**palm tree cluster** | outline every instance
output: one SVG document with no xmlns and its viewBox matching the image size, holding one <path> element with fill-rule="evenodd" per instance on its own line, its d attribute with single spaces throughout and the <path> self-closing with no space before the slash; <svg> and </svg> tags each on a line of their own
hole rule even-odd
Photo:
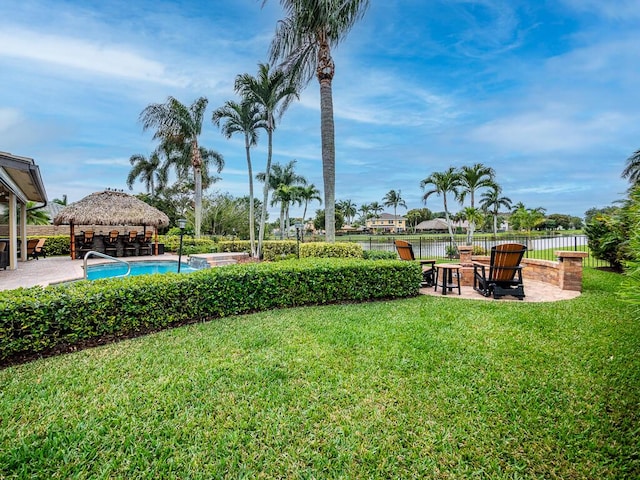
<svg viewBox="0 0 640 480">
<path fill-rule="evenodd" d="M 483 211 L 491 214 L 494 219 L 494 236 L 497 232 L 497 218 L 500 207 L 510 208 L 511 200 L 507 197 L 501 196 L 501 189 L 495 180 L 495 170 L 480 163 L 469 166 L 464 166 L 458 169 L 451 167 L 442 172 L 434 172 L 419 183 L 424 192 L 423 199 L 426 205 L 428 198 L 434 194 L 442 195 L 445 215 L 451 240 L 455 244 L 451 221 L 447 194 L 452 195 L 454 199 L 462 204 L 468 196 L 471 204 L 463 210 L 463 217 L 468 221 L 469 225 L 467 232 L 467 243 L 471 245 L 476 225 L 480 224 L 483 219 Z M 475 206 L 475 195 L 478 189 L 486 188 L 481 197 L 480 209 Z"/>
<path fill-rule="evenodd" d="M 127 184 L 131 190 L 135 181 L 138 177 L 145 185 L 152 197 L 167 187 L 169 170 L 173 168 L 177 176 L 177 183 L 183 182 L 191 183 L 188 179 L 191 170 L 193 174 L 194 206 L 194 230 L 196 236 L 200 236 L 202 216 L 202 191 L 219 178 L 208 174 L 211 163 L 215 166 L 217 173 L 221 172 L 224 165 L 223 157 L 218 152 L 202 147 L 199 143 L 204 116 L 208 101 L 206 97 L 200 97 L 188 107 L 170 95 L 165 103 L 154 103 L 147 106 L 141 113 L 139 119 L 144 130 L 154 129 L 153 139 L 159 141 L 158 146 L 148 158 L 143 155 L 133 155 L 130 159 L 132 169 L 127 178 Z"/>
<path fill-rule="evenodd" d="M 230 138 L 235 134 L 243 134 L 249 180 L 249 211 L 250 239 L 252 254 L 259 257 L 264 239 L 269 192 L 274 191 L 274 201 L 281 204 L 281 221 L 285 221 L 289 203 L 298 201 L 305 203 L 305 213 L 309 201 L 318 199 L 319 191 L 311 185 L 306 192 L 289 189 L 290 185 L 274 185 L 270 178 L 272 174 L 273 134 L 277 122 L 293 99 L 298 98 L 298 93 L 315 75 L 320 83 L 321 142 L 326 218 L 326 241 L 335 241 L 335 148 L 332 93 L 332 83 L 335 67 L 331 52 L 364 14 L 369 4 L 368 0 L 317 1 L 313 0 L 280 0 L 286 17 L 279 22 L 270 49 L 270 63 L 280 65 L 274 69 L 267 63 L 259 64 L 258 75 L 241 74 L 236 77 L 235 89 L 242 99 L 238 102 L 229 101 L 213 112 L 212 120 L 226 138 Z M 222 157 L 214 151 L 202 149 L 198 143 L 207 98 L 201 97 L 188 108 L 170 96 L 166 103 L 149 105 L 140 116 L 144 129 L 155 128 L 154 138 L 160 141 L 158 148 L 147 158 L 142 155 L 131 156 L 132 169 L 127 179 L 130 189 L 137 179 L 141 180 L 152 197 L 166 186 L 169 167 L 174 166 L 179 178 L 192 168 L 194 184 L 194 228 L 196 235 L 200 234 L 202 202 L 202 189 L 216 180 L 208 175 L 208 164 L 213 161 L 220 174 L 223 164 Z M 265 171 L 257 178 L 264 184 L 257 247 L 255 243 L 253 177 L 250 149 L 257 144 L 259 128 L 267 131 L 268 149 Z"/>
<path fill-rule="evenodd" d="M 325 237 L 328 242 L 335 242 L 335 141 L 333 111 L 332 82 L 335 72 L 335 66 L 331 52 L 344 38 L 357 21 L 361 19 L 369 6 L 369 0 L 330 0 L 326 1 L 310 0 L 279 0 L 286 14 L 286 18 L 279 22 L 271 47 L 270 57 L 273 62 L 281 61 L 284 69 L 298 88 L 309 83 L 315 75 L 320 85 L 321 135 L 325 214 Z"/>
</svg>

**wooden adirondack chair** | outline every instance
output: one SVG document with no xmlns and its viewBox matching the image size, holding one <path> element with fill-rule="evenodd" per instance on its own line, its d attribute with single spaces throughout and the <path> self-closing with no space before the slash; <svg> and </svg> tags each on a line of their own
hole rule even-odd
<svg viewBox="0 0 640 480">
<path fill-rule="evenodd" d="M 423 280 L 421 283 L 421 287 L 431 287 L 434 285 L 435 273 L 435 260 L 431 259 L 418 261 L 422 265 L 423 271 L 422 270 Z M 401 240 L 395 240 L 395 247 L 401 260 L 416 261 L 411 243 Z"/>
<path fill-rule="evenodd" d="M 44 247 L 46 241 L 45 237 L 40 239 L 36 240 L 36 243 L 31 250 L 28 242 L 27 250 L 28 248 L 27 258 L 31 257 L 37 259 L 41 256 L 46 259 L 46 251 Z"/>
<path fill-rule="evenodd" d="M 527 247 L 521 244 L 513 243 L 499 244 L 491 248 L 490 264 L 488 265 L 478 262 L 473 262 L 474 272 L 474 289 L 486 297 L 493 295 L 496 299 L 506 295 L 511 295 L 517 297 L 520 301 L 525 297 L 523 281 L 522 280 L 522 267 L 520 264 Z"/>
</svg>

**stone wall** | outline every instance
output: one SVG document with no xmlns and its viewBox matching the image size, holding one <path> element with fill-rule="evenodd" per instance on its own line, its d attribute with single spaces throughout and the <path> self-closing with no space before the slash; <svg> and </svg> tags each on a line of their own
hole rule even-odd
<svg viewBox="0 0 640 480">
<path fill-rule="evenodd" d="M 27 225 L 26 236 L 54 236 L 61 235 L 66 236 L 70 235 L 70 225 L 61 225 L 57 226 L 51 225 Z M 80 234 L 81 231 L 88 230 L 93 230 L 97 235 L 106 234 L 112 230 L 117 230 L 123 235 L 132 230 L 142 232 L 144 228 L 143 226 L 126 226 L 90 225 L 75 225 L 74 230 L 76 234 Z M 8 225 L 0 225 L 0 237 L 7 237 L 9 234 L 9 229 Z M 146 227 L 150 228 L 154 227 Z"/>
<path fill-rule="evenodd" d="M 582 291 L 582 275 L 583 269 L 582 260 L 588 255 L 586 252 L 566 251 L 556 251 L 554 253 L 558 259 L 557 261 L 544 260 L 524 258 L 521 263 L 524 268 L 522 269 L 524 281 L 529 280 L 539 281 L 551 284 L 556 286 L 563 290 L 578 291 Z M 473 266 L 463 266 L 462 279 L 462 285 L 473 285 Z M 472 260 L 489 265 L 490 260 L 490 256 L 474 256 Z"/>
</svg>

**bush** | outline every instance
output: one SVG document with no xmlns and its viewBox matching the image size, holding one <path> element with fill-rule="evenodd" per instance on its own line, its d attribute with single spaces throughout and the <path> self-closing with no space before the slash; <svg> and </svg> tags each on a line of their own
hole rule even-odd
<svg viewBox="0 0 640 480">
<path fill-rule="evenodd" d="M 640 184 L 631 189 L 627 206 L 627 216 L 629 220 L 629 247 L 628 251 L 630 259 L 625 264 L 625 272 L 626 280 L 623 287 L 622 295 L 625 300 L 639 307 L 640 307 Z"/>
<path fill-rule="evenodd" d="M 183 236 L 183 254 L 186 255 L 201 253 L 210 253 L 218 251 L 217 245 L 213 240 L 206 238 L 196 238 L 189 236 Z M 173 235 L 165 235 L 158 241 L 165 244 L 165 251 L 174 252 L 178 253 L 180 241 L 180 237 Z"/>
<path fill-rule="evenodd" d="M 276 261 L 288 259 L 293 257 L 297 257 L 297 241 L 264 241 L 262 248 L 262 258 L 267 261 Z"/>
<path fill-rule="evenodd" d="M 70 255 L 70 235 L 57 235 L 55 236 L 28 236 L 27 239 L 36 239 L 45 238 L 46 240 L 44 248 L 47 256 L 55 256 Z"/>
<path fill-rule="evenodd" d="M 250 240 L 234 240 L 232 241 L 220 241 L 218 244 L 218 250 L 221 252 L 240 252 L 251 253 Z M 256 245 L 257 247 L 257 240 Z"/>
<path fill-rule="evenodd" d="M 278 261 L 297 257 L 297 241 L 264 241 L 262 245 L 262 258 L 267 261 Z M 235 240 L 233 241 L 223 241 L 219 242 L 219 251 L 224 252 L 243 252 L 250 253 L 250 241 L 246 240 Z"/>
<path fill-rule="evenodd" d="M 336 243 L 315 242 L 300 244 L 300 258 L 307 258 L 312 257 L 317 258 L 363 258 L 363 250 L 360 245 L 353 243 Z"/>
<path fill-rule="evenodd" d="M 601 215 L 594 219 L 585 226 L 585 233 L 588 239 L 588 245 L 591 252 L 594 257 L 608 262 L 614 268 L 621 270 L 624 262 L 629 259 L 626 251 L 628 242 L 628 232 L 625 224 L 618 215 L 605 216 Z"/>
<path fill-rule="evenodd" d="M 487 250 L 483 247 L 479 245 L 473 245 L 472 251 L 472 255 L 477 255 L 479 256 L 488 254 Z"/>
<path fill-rule="evenodd" d="M 377 250 L 363 250 L 363 258 L 369 260 L 393 260 L 399 258 L 396 252 Z"/>
<path fill-rule="evenodd" d="M 295 306 L 324 304 L 345 301 L 363 301 L 414 296 L 418 294 L 422 276 L 419 263 L 399 261 L 366 261 L 354 259 L 308 259 L 283 262 L 236 265 L 203 270 L 189 274 L 160 274 L 77 282 L 72 284 L 5 291 L 0 292 L 0 362 L 12 356 L 37 353 L 102 338 L 119 337 L 194 321 L 201 321 L 248 312 Z"/>
</svg>

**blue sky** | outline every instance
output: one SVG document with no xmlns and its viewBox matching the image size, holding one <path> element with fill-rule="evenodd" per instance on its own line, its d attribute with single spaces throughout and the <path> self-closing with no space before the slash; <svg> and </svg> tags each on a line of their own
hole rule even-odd
<svg viewBox="0 0 640 480">
<path fill-rule="evenodd" d="M 636 0 L 568 0 L 538 1 L 498 0 L 372 0 L 370 10 L 333 54 L 337 69 L 333 84 L 336 131 L 336 198 L 361 204 L 379 201 L 391 189 L 400 190 L 409 208 L 424 207 L 419 182 L 433 172 L 480 162 L 495 169 L 504 195 L 529 207 L 544 207 L 548 212 L 582 216 L 588 208 L 606 206 L 623 197 L 628 184 L 619 177 L 627 158 L 640 147 L 640 68 L 640 3 Z M 108 187 L 125 189 L 131 154 L 149 155 L 156 146 L 137 120 L 146 105 L 165 101 L 170 94 L 187 105 L 202 95 L 210 100 L 201 143 L 220 152 L 226 160 L 221 180 L 209 189 L 242 197 L 249 192 L 242 138 L 226 140 L 210 121 L 211 110 L 236 97 L 232 87 L 237 74 L 257 72 L 257 64 L 266 61 L 268 48 L 281 12 L 277 0 L 260 9 L 261 0 L 160 1 L 156 0 L 120 1 L 0 0 L 0 150 L 36 159 L 50 199 L 66 194 L 71 202 Z M 322 190 L 318 84 L 314 79 L 284 116 L 274 135 L 274 162 L 297 160 L 297 171 Z M 266 134 L 252 153 L 255 172 L 265 170 Z M 442 210 L 442 199 L 432 196 L 426 206 L 434 211 Z M 139 182 L 132 193 L 144 191 Z"/>
</svg>

